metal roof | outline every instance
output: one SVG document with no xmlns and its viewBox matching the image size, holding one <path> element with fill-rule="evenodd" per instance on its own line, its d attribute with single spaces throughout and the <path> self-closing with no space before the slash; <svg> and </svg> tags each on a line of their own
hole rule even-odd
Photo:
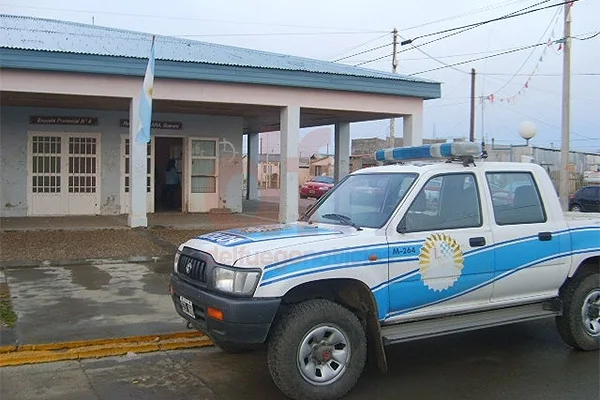
<svg viewBox="0 0 600 400">
<path fill-rule="evenodd" d="M 0 48 L 119 57 L 147 59 L 153 34 L 72 22 L 13 15 L 0 14 Z M 231 66 L 308 72 L 361 77 L 410 82 L 437 83 L 433 81 L 318 60 L 237 47 L 172 37 L 156 35 L 155 55 L 158 60 Z"/>
</svg>

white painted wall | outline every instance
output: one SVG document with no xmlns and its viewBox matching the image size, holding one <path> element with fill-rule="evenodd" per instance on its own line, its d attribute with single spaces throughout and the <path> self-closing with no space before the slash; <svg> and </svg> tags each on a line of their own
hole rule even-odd
<svg viewBox="0 0 600 400">
<path fill-rule="evenodd" d="M 128 128 L 119 128 L 119 119 L 129 118 L 128 112 L 44 108 L 0 107 L 0 217 L 25 216 L 27 211 L 27 131 L 101 133 L 102 164 L 101 187 L 101 214 L 120 214 L 120 134 L 128 134 Z M 182 121 L 183 130 L 153 130 L 152 134 L 180 136 L 218 137 L 220 141 L 226 141 L 232 145 L 224 144 L 220 146 L 219 208 L 227 207 L 236 212 L 242 212 L 242 166 L 241 159 L 243 118 L 209 116 L 182 114 L 154 114 L 152 119 L 159 120 Z M 31 115 L 90 116 L 99 118 L 99 126 L 29 125 L 29 119 Z"/>
</svg>

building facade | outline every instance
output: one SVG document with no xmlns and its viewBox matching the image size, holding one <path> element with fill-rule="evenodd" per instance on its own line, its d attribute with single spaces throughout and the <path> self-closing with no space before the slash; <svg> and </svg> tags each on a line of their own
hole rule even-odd
<svg viewBox="0 0 600 400">
<path fill-rule="evenodd" d="M 281 189 L 280 222 L 292 221 L 297 219 L 299 175 L 298 143 L 300 128 L 335 125 L 336 150 L 333 162 L 339 179 L 349 172 L 350 146 L 350 127 L 351 123 L 394 117 L 403 118 L 405 141 L 421 144 L 423 101 L 440 96 L 440 83 L 327 62 L 170 37 L 156 36 L 151 144 L 135 141 L 140 120 L 138 104 L 153 35 L 104 27 L 53 20 L 6 15 L 0 15 L 0 183 L 0 216 L 29 216 L 127 214 L 130 226 L 147 226 L 147 213 L 170 209 L 186 212 L 203 212 L 225 208 L 237 213 L 242 210 L 242 198 L 257 198 L 258 176 L 250 173 L 244 194 L 243 162 L 247 162 L 248 171 L 258 171 L 260 132 L 280 131 L 281 155 L 278 172 Z M 248 138 L 248 158 L 241 160 L 243 134 Z M 167 167 L 175 167 L 173 181 L 166 181 Z"/>
</svg>

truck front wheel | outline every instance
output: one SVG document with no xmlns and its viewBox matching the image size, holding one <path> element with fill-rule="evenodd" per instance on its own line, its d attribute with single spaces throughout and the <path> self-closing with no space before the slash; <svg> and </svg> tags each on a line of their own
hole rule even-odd
<svg viewBox="0 0 600 400">
<path fill-rule="evenodd" d="M 274 327 L 268 343 L 267 354 L 269 371 L 275 383 L 284 394 L 295 400 L 305 399 L 320 400 L 340 398 L 353 388 L 364 368 L 367 351 L 367 344 L 365 331 L 357 316 L 344 307 L 329 300 L 317 299 L 307 301 L 291 306 Z"/>
<path fill-rule="evenodd" d="M 593 273 L 591 274 L 574 278 L 563 290 L 561 296 L 563 303 L 563 314 L 556 319 L 558 329 L 561 336 L 566 343 L 580 350 L 590 351 L 599 349 L 600 341 L 600 273 Z"/>
</svg>

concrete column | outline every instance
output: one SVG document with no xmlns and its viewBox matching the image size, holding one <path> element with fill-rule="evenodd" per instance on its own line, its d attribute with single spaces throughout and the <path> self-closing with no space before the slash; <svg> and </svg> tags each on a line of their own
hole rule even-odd
<svg viewBox="0 0 600 400">
<path fill-rule="evenodd" d="M 257 133 L 247 134 L 248 138 L 248 145 L 247 168 L 247 189 L 246 198 L 250 200 L 258 200 L 258 172 L 259 150 L 259 134 Z"/>
<path fill-rule="evenodd" d="M 334 170 L 334 178 L 336 183 L 349 174 L 350 148 L 350 123 L 346 122 L 335 124 L 335 139 L 334 137 L 335 145 Z"/>
<path fill-rule="evenodd" d="M 417 146 L 423 144 L 423 114 L 421 109 L 420 111 L 411 115 L 405 115 L 403 118 L 403 146 Z"/>
<path fill-rule="evenodd" d="M 129 189 L 130 205 L 128 220 L 129 226 L 133 228 L 138 227 L 147 227 L 147 148 L 147 144 L 136 141 L 137 129 L 139 125 L 139 115 L 137 111 L 139 102 L 139 97 L 134 97 L 130 104 L 130 125 L 129 130 L 130 152 L 129 163 L 130 161 L 130 185 Z"/>
<path fill-rule="evenodd" d="M 291 105 L 281 109 L 280 120 L 281 174 L 279 221 L 282 223 L 291 223 L 298 220 L 299 194 L 299 180 L 298 176 L 299 168 L 299 140 L 300 118 L 300 110 L 299 106 Z"/>
</svg>

